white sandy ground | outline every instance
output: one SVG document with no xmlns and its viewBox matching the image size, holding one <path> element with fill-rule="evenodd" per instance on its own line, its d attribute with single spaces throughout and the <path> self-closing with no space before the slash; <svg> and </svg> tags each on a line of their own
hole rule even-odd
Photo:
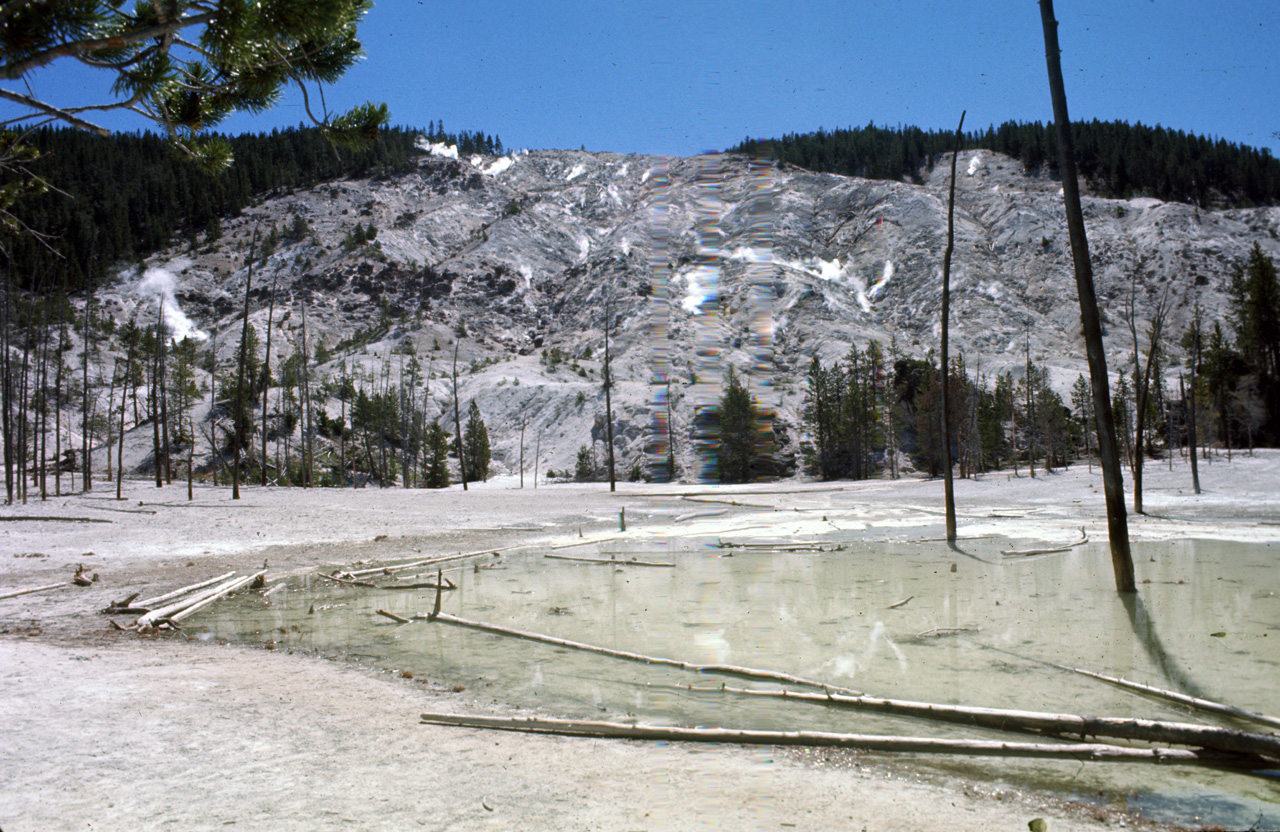
<svg viewBox="0 0 1280 832">
<path fill-rule="evenodd" d="M 1149 825 L 1146 821 L 1039 795 L 905 777 L 891 759 L 745 749 L 536 737 L 417 724 L 425 710 L 483 711 L 471 695 L 302 655 L 113 632 L 95 611 L 135 590 L 163 591 L 234 568 L 246 570 L 268 559 L 272 579 L 335 563 L 470 551 L 517 543 L 616 536 L 619 509 L 627 508 L 628 536 L 746 533 L 783 539 L 836 530 L 863 539 L 901 539 L 940 535 L 942 482 L 919 480 L 729 487 L 620 484 L 616 495 L 600 485 L 529 486 L 511 478 L 448 491 L 246 489 L 236 503 L 226 489 L 199 486 L 190 504 L 184 486 L 126 482 L 123 502 L 101 481 L 92 492 L 0 508 L 0 591 L 66 580 L 79 562 L 100 574 L 99 584 L 0 600 L 0 824 L 6 832 L 59 829 L 369 829 L 640 830 L 683 829 L 1018 830 L 1042 816 L 1054 832 Z M 1146 517 L 1130 517 L 1135 539 L 1206 538 L 1262 542 L 1280 540 L 1280 451 L 1201 464 L 1203 495 L 1192 495 L 1186 462 L 1147 466 Z M 1080 467 L 1032 480 L 1003 473 L 956 484 L 960 531 L 1070 543 L 1084 524 L 1093 539 L 1106 537 L 1099 473 Z M 16 517 L 95 518 L 109 523 L 20 520 Z"/>
</svg>

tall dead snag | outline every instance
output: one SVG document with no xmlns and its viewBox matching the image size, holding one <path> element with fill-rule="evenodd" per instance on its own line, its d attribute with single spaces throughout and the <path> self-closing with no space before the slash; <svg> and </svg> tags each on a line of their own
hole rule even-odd
<svg viewBox="0 0 1280 832">
<path fill-rule="evenodd" d="M 460 421 L 457 370 L 457 366 L 460 338 L 455 343 L 455 350 L 453 359 L 452 378 L 455 430 L 456 443 L 459 461 L 460 476 L 464 491 L 468 490 L 467 483 L 467 472 L 464 447 Z"/>
<path fill-rule="evenodd" d="M 1117 591 L 1123 593 L 1137 593 L 1124 503 L 1123 480 L 1111 406 L 1108 375 L 1100 318 L 1098 312 L 1078 183 L 1070 125 L 1060 61 L 1060 51 L 1052 0 L 1040 0 L 1048 76 L 1055 121 L 1067 222 L 1074 263 L 1082 326 L 1091 378 L 1100 459 L 1103 475 L 1110 544 Z"/>
<path fill-rule="evenodd" d="M 942 464 L 944 476 L 944 496 L 946 520 L 946 540 L 953 544 L 957 536 L 949 426 L 949 348 L 948 333 L 949 311 L 949 284 L 951 259 L 954 247 L 954 214 L 956 167 L 958 153 L 962 142 L 962 129 L 966 110 L 962 112 L 956 135 L 951 164 L 947 228 L 947 243 L 944 253 L 942 274 L 941 351 L 941 398 L 940 417 Z"/>
<path fill-rule="evenodd" d="M 279 273 L 278 268 L 274 275 L 268 303 L 268 317 L 262 371 L 261 454 L 262 463 L 261 470 L 261 485 L 266 488 L 268 480 L 267 428 L 271 346 L 274 306 L 276 294 L 276 289 Z"/>
<path fill-rule="evenodd" d="M 240 353 L 238 364 L 236 393 L 234 407 L 233 427 L 234 433 L 233 490 L 232 497 L 235 501 L 240 499 L 240 480 L 241 446 L 245 440 L 243 423 L 241 416 L 244 405 L 244 384 L 248 354 L 249 311 L 250 291 L 259 231 L 255 226 L 248 260 Z"/>
<path fill-rule="evenodd" d="M 613 312 L 612 297 L 610 297 L 605 306 L 603 383 L 605 395 L 606 413 L 607 466 L 609 474 L 610 492 L 616 491 L 616 480 L 611 393 L 612 383 L 610 357 L 609 332 L 612 324 Z"/>
<path fill-rule="evenodd" d="M 1197 454 L 1196 399 L 1195 393 L 1197 381 L 1196 375 L 1198 371 L 1200 359 L 1200 336 L 1202 321 L 1202 312 L 1197 299 L 1194 309 L 1193 323 L 1188 334 L 1190 338 L 1189 401 L 1185 393 L 1183 397 L 1184 402 L 1188 402 L 1187 417 L 1187 428 L 1189 439 L 1190 463 L 1194 494 L 1199 495 L 1201 491 L 1198 473 Z"/>
<path fill-rule="evenodd" d="M 1142 495 L 1142 477 L 1145 452 L 1146 414 L 1153 367 L 1157 360 L 1163 325 L 1169 305 L 1167 286 L 1153 314 L 1148 334 L 1148 349 L 1145 366 L 1141 367 L 1141 361 L 1136 320 L 1136 274 L 1132 282 L 1128 310 L 1128 324 L 1133 342 L 1133 349 L 1135 392 L 1135 441 L 1133 459 L 1134 495 L 1134 513 L 1144 514 Z"/>
</svg>

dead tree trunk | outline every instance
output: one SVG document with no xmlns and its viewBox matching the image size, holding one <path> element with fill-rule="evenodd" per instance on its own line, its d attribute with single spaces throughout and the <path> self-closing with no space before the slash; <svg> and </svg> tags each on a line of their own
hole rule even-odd
<svg viewBox="0 0 1280 832">
<path fill-rule="evenodd" d="M 606 304 L 605 313 L 604 340 L 604 387 L 606 406 L 606 423 L 607 463 L 609 474 L 610 492 L 616 491 L 616 479 L 611 398 L 612 379 L 611 375 L 609 333 L 613 318 L 612 297 Z"/>
<path fill-rule="evenodd" d="M 1085 226 L 1080 200 L 1070 123 L 1061 68 L 1057 29 L 1052 0 L 1040 0 L 1048 75 L 1055 120 L 1067 221 L 1073 256 L 1082 323 L 1090 372 L 1107 510 L 1110 544 L 1117 591 L 1123 593 L 1137 592 L 1130 546 L 1123 490 L 1123 478 L 1116 441 L 1102 331 L 1095 294 Z"/>
<path fill-rule="evenodd" d="M 1135 393 L 1135 447 L 1133 461 L 1134 487 L 1134 513 L 1144 514 L 1142 498 L 1142 478 L 1145 449 L 1146 412 L 1153 365 L 1157 356 L 1162 328 L 1168 305 L 1167 288 L 1154 312 L 1149 332 L 1149 344 L 1145 367 L 1140 369 L 1140 354 L 1136 323 L 1136 276 L 1130 291 L 1128 323 L 1133 341 L 1134 375 L 1137 386 Z"/>
<path fill-rule="evenodd" d="M 962 111 L 956 135 L 951 164 L 951 175 L 949 192 L 947 244 L 944 252 L 942 276 L 941 349 L 941 396 L 940 419 L 942 463 L 944 478 L 944 491 L 946 538 L 948 542 L 955 542 L 957 535 L 949 425 L 949 344 L 948 335 L 949 313 L 949 285 L 951 260 L 954 247 L 954 216 L 956 165 L 962 138 L 962 128 L 966 111 Z"/>
<path fill-rule="evenodd" d="M 455 430 L 456 444 L 459 462 L 460 476 L 464 491 L 468 490 L 467 485 L 467 475 L 465 453 L 460 424 L 459 401 L 458 391 L 457 370 L 458 353 L 460 345 L 460 337 L 455 343 L 455 350 L 453 359 L 452 376 Z"/>
<path fill-rule="evenodd" d="M 245 439 L 243 427 L 242 411 L 244 407 L 244 379 L 246 371 L 248 344 L 250 291 L 259 230 L 255 227 L 248 260 L 242 329 L 233 420 L 234 450 L 234 457 L 232 474 L 233 484 L 232 500 L 240 500 L 240 476 L 241 448 Z"/>
<path fill-rule="evenodd" d="M 262 379 L 261 448 L 262 467 L 261 484 L 265 488 L 268 483 L 267 458 L 267 429 L 269 385 L 269 371 L 274 305 L 276 293 L 276 286 L 279 273 L 278 269 L 273 277 L 268 306 L 268 318 L 262 372 Z"/>
</svg>

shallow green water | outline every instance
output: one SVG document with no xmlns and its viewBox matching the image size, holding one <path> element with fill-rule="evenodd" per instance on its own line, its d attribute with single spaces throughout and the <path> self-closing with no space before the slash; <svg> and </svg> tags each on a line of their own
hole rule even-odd
<svg viewBox="0 0 1280 832">
<path fill-rule="evenodd" d="M 1273 714 L 1280 712 L 1280 586 L 1275 574 L 1280 547 L 1188 541 L 1135 546 L 1141 602 L 1128 606 L 1114 593 L 1108 550 L 1096 544 L 1045 556 L 1005 557 L 999 550 L 1033 545 L 992 539 L 961 542 L 958 553 L 939 543 L 848 543 L 838 552 L 725 550 L 697 543 L 582 546 L 559 554 L 673 561 L 674 569 L 589 564 L 547 559 L 538 551 L 482 561 L 500 568 L 456 567 L 447 573 L 459 587 L 444 596 L 443 611 L 463 617 L 654 656 L 773 669 L 879 695 L 927 701 L 1097 715 L 1192 720 L 1187 712 L 1051 666 L 1080 667 Z M 401 626 L 374 613 L 380 607 L 407 616 L 431 610 L 434 590 L 387 591 L 342 587 L 315 579 L 270 597 L 242 596 L 191 618 L 187 631 L 242 642 L 268 641 L 356 659 L 468 689 L 468 695 L 557 715 L 727 727 L 945 736 L 984 736 L 965 728 L 694 689 L 749 683 L 639 664 L 423 621 Z M 1280 787 L 1274 779 L 1189 767 L 971 759 L 915 761 L 921 769 L 1048 790 L 1141 810 L 1161 820 L 1197 825 L 1280 827 Z"/>
</svg>

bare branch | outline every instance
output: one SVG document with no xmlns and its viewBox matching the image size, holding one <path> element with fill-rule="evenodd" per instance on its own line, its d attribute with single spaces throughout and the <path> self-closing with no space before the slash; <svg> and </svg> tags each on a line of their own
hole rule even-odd
<svg viewBox="0 0 1280 832">
<path fill-rule="evenodd" d="M 90 131 L 102 136 L 110 136 L 110 131 L 105 128 L 93 124 L 77 117 L 67 110 L 63 110 L 44 103 L 32 97 L 0 88 L 0 98 L 9 100 L 68 123 L 76 127 Z M 5 122 L 5 124 L 26 120 L 26 117 Z"/>
</svg>

